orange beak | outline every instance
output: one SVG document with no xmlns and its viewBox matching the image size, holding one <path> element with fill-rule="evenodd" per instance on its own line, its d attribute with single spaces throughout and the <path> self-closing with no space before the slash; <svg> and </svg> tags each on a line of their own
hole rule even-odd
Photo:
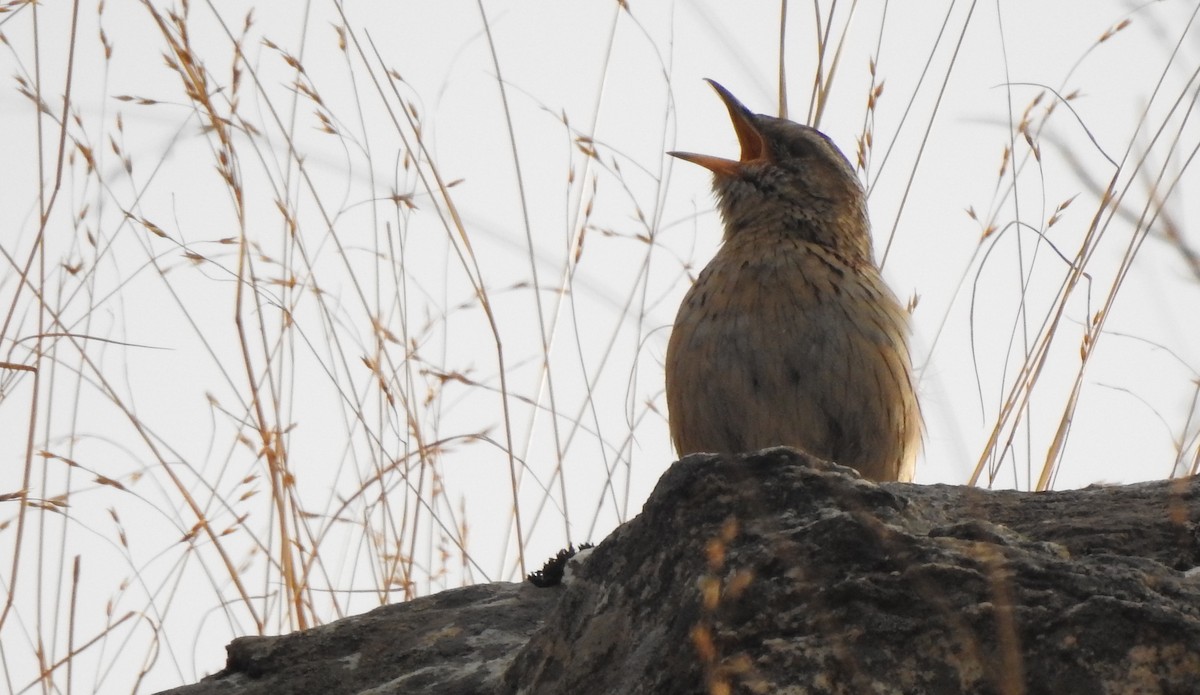
<svg viewBox="0 0 1200 695">
<path fill-rule="evenodd" d="M 741 152 L 740 160 L 731 160 L 718 157 L 687 152 L 672 151 L 667 154 L 705 167 L 718 176 L 734 176 L 747 164 L 757 161 L 767 161 L 769 157 L 764 139 L 754 123 L 752 113 L 725 88 L 711 79 L 705 79 L 715 89 L 727 108 L 740 144 Z"/>
</svg>

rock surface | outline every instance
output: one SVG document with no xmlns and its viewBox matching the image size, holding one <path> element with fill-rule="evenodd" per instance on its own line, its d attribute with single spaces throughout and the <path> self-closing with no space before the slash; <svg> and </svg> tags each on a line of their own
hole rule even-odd
<svg viewBox="0 0 1200 695">
<path fill-rule="evenodd" d="M 472 695 L 495 692 L 504 670 L 558 599 L 558 591 L 538 589 L 529 584 L 500 582 L 445 591 L 403 603 L 388 605 L 309 630 L 276 637 L 241 637 L 228 644 L 226 668 L 195 684 L 164 691 L 172 695 L 337 695 L 355 693 L 389 694 L 442 693 L 449 695 Z"/>
<path fill-rule="evenodd" d="M 1186 480 L 1046 493 L 993 492 L 963 487 L 868 483 L 851 471 L 784 448 L 740 456 L 690 455 L 668 470 L 640 514 L 571 566 L 565 585 L 545 589 L 501 583 L 448 591 L 284 637 L 241 638 L 230 645 L 227 669 L 194 685 L 168 691 L 177 695 L 217 693 L 705 693 L 1196 693 L 1200 675 L 1200 481 Z"/>
</svg>

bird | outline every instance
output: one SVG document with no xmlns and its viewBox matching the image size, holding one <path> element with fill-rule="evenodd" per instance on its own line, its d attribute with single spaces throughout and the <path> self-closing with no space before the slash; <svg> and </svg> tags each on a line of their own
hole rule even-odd
<svg viewBox="0 0 1200 695">
<path fill-rule="evenodd" d="M 741 149 L 739 160 L 675 150 L 666 154 L 708 168 L 724 228 L 723 243 L 683 298 L 669 339 L 664 368 L 669 430 L 677 453 L 743 453 L 776 446 L 791 446 L 814 456 L 856 469 L 862 477 L 874 481 L 912 481 L 921 444 L 922 424 L 908 344 L 909 313 L 885 282 L 873 254 L 865 191 L 851 163 L 826 134 L 788 119 L 753 113 L 719 83 L 707 80 L 725 104 Z"/>
</svg>

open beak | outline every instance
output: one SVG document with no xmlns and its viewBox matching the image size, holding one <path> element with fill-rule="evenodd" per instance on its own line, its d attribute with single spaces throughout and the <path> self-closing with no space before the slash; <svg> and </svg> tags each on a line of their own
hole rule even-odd
<svg viewBox="0 0 1200 695">
<path fill-rule="evenodd" d="M 755 125 L 753 114 L 725 88 L 711 79 L 705 79 L 715 89 L 726 106 L 738 138 L 741 150 L 740 160 L 731 160 L 718 157 L 687 152 L 672 151 L 666 154 L 703 166 L 719 176 L 734 176 L 747 164 L 757 161 L 764 161 L 768 159 L 767 148 L 763 137 Z"/>
</svg>

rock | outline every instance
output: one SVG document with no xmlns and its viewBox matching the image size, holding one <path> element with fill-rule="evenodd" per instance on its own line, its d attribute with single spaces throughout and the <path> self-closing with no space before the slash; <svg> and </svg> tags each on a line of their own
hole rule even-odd
<svg viewBox="0 0 1200 695">
<path fill-rule="evenodd" d="M 526 583 L 500 582 L 449 590 L 403 603 L 389 605 L 319 627 L 278 637 L 241 637 L 228 644 L 226 668 L 196 684 L 172 689 L 161 695 L 336 695 L 354 693 L 444 693 L 448 695 L 472 695 L 496 691 L 504 670 L 556 602 L 558 592 L 541 590 Z"/>
<path fill-rule="evenodd" d="M 374 684 L 373 693 L 847 693 L 1195 693 L 1200 677 L 1200 486 L 1195 479 L 1044 493 L 994 492 L 962 487 L 867 483 L 850 470 L 783 448 L 739 456 L 691 455 L 668 469 L 641 513 L 569 567 L 565 585 L 545 589 L 496 584 L 449 591 L 286 637 L 235 640 L 226 670 L 194 686 L 173 693 L 360 692 Z"/>
</svg>

